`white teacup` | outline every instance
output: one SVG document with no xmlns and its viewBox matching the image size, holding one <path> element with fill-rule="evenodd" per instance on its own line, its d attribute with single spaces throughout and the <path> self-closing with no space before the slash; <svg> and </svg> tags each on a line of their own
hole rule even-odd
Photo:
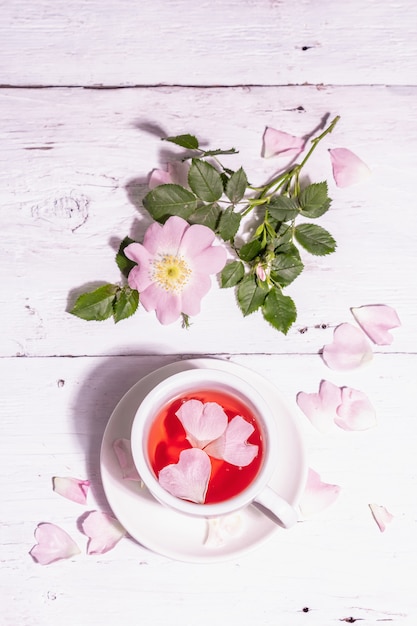
<svg viewBox="0 0 417 626">
<path fill-rule="evenodd" d="M 297 522 L 297 513 L 293 507 L 268 486 L 277 464 L 279 435 L 272 409 L 250 384 L 234 374 L 224 371 L 209 368 L 188 370 L 172 375 L 154 387 L 145 397 L 138 408 L 132 424 L 131 439 L 132 455 L 139 474 L 144 484 L 157 501 L 164 505 L 184 514 L 205 518 L 226 515 L 253 504 L 268 515 L 271 519 L 284 528 L 289 528 Z M 197 503 L 172 494 L 161 485 L 158 479 L 157 471 L 153 468 L 149 454 L 149 435 L 155 421 L 161 410 L 175 400 L 185 395 L 191 397 L 206 390 L 234 398 L 248 409 L 255 420 L 260 438 L 259 452 L 262 456 L 256 474 L 248 485 L 238 493 L 220 501 Z"/>
</svg>

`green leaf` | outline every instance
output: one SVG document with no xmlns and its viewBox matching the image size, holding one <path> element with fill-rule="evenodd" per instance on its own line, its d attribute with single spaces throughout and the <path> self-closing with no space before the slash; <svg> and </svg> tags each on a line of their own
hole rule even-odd
<svg viewBox="0 0 417 626">
<path fill-rule="evenodd" d="M 225 191 L 227 196 L 231 202 L 235 204 L 240 201 L 243 197 L 247 187 L 248 182 L 246 174 L 242 167 L 231 175 L 227 183 Z"/>
<path fill-rule="evenodd" d="M 243 315 L 246 316 L 252 313 L 261 307 L 268 293 L 268 287 L 258 284 L 254 275 L 251 274 L 244 277 L 237 287 L 237 300 Z"/>
<path fill-rule="evenodd" d="M 125 248 L 132 243 L 135 243 L 134 240 L 129 237 L 125 237 L 120 244 L 119 249 L 116 255 L 116 262 L 119 268 L 123 275 L 127 277 L 131 270 L 136 264 L 135 262 L 127 258 L 124 253 Z"/>
<path fill-rule="evenodd" d="M 177 145 L 191 150 L 199 148 L 199 143 L 196 137 L 192 135 L 188 134 L 182 134 L 184 135 L 173 136 L 162 139 L 165 141 L 171 142 Z"/>
<path fill-rule="evenodd" d="M 293 255 L 281 253 L 276 255 L 271 264 L 271 278 L 282 287 L 286 286 L 293 282 L 302 271 L 304 267 L 299 255 Z"/>
<path fill-rule="evenodd" d="M 262 311 L 265 320 L 269 323 L 276 329 L 286 335 L 289 329 L 296 319 L 297 315 L 295 304 L 291 298 L 283 295 L 280 289 L 274 287 L 269 292 L 263 304 Z"/>
<path fill-rule="evenodd" d="M 286 196 L 280 195 L 274 195 L 266 206 L 269 214 L 279 222 L 285 222 L 294 219 L 298 215 L 299 211 L 299 207 L 297 201 L 293 199 Z"/>
<path fill-rule="evenodd" d="M 186 219 L 194 212 L 197 207 L 197 199 L 194 194 L 180 185 L 172 184 L 164 184 L 156 187 L 147 194 L 143 200 L 143 204 L 155 221 L 163 223 L 170 216 L 177 215 Z"/>
<path fill-rule="evenodd" d="M 94 320 L 101 321 L 110 317 L 113 313 L 113 303 L 117 293 L 120 288 L 116 285 L 110 284 L 106 284 L 90 292 L 80 295 L 76 301 L 70 313 L 85 320 L 90 321 Z"/>
<path fill-rule="evenodd" d="M 227 264 L 224 268 L 221 273 L 220 280 L 222 288 L 227 288 L 232 287 L 236 285 L 241 281 L 244 276 L 245 271 L 243 263 L 239 261 L 234 261 Z"/>
<path fill-rule="evenodd" d="M 221 198 L 223 194 L 223 185 L 220 173 L 210 164 L 200 159 L 193 159 L 189 170 L 188 177 L 189 186 L 200 199 L 207 202 L 214 202 Z"/>
<path fill-rule="evenodd" d="M 138 291 L 127 286 L 125 286 L 119 290 L 113 303 L 113 316 L 116 323 L 131 316 L 136 312 L 139 302 L 139 295 Z"/>
<path fill-rule="evenodd" d="M 253 260 L 263 250 L 264 246 L 260 240 L 256 239 L 250 241 L 245 244 L 240 248 L 238 253 L 240 258 L 244 261 L 249 262 Z"/>
<path fill-rule="evenodd" d="M 278 228 L 277 235 L 273 243 L 275 251 L 282 246 L 289 244 L 292 240 L 292 234 L 293 232 L 292 227 L 284 223 Z"/>
<path fill-rule="evenodd" d="M 310 218 L 316 218 L 321 216 L 330 208 L 331 200 L 328 196 L 328 189 L 327 182 L 321 182 L 319 183 L 314 183 L 309 185 L 302 190 L 299 196 L 299 200 L 301 207 L 301 214 Z"/>
<path fill-rule="evenodd" d="M 210 204 L 206 204 L 199 207 L 192 213 L 188 220 L 192 224 L 199 224 L 204 225 L 208 227 L 214 231 L 216 230 L 221 212 L 221 207 L 216 203 L 212 203 Z"/>
<path fill-rule="evenodd" d="M 304 223 L 295 227 L 295 237 L 299 244 L 303 246 L 307 251 L 314 255 L 323 256 L 334 252 L 336 246 L 336 242 L 330 233 L 323 228 L 315 224 Z"/>
<path fill-rule="evenodd" d="M 228 241 L 234 238 L 239 228 L 241 219 L 241 215 L 233 211 L 233 207 L 228 207 L 221 215 L 218 230 L 220 236 L 224 241 Z"/>
</svg>

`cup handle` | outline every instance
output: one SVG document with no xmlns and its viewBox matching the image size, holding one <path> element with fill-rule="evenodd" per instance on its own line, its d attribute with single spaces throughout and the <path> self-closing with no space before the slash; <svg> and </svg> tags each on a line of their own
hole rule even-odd
<svg viewBox="0 0 417 626">
<path fill-rule="evenodd" d="M 287 502 L 270 487 L 266 486 L 262 492 L 255 498 L 254 502 L 255 506 L 268 516 L 273 521 L 284 528 L 288 529 L 295 525 L 298 520 L 298 515 L 294 507 Z"/>
</svg>

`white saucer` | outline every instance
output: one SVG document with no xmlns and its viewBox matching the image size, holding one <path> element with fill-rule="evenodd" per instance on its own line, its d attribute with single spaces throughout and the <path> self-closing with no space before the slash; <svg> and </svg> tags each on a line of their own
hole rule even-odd
<svg viewBox="0 0 417 626">
<path fill-rule="evenodd" d="M 306 457 L 295 411 L 284 400 L 274 385 L 252 370 L 224 360 L 201 358 L 169 364 L 144 377 L 127 392 L 113 411 L 103 436 L 100 461 L 103 486 L 108 501 L 115 515 L 130 535 L 142 545 L 155 552 L 177 560 L 189 562 L 210 562 L 227 560 L 254 548 L 276 532 L 282 533 L 283 539 L 289 530 L 283 530 L 252 505 L 241 511 L 241 528 L 239 534 L 228 536 L 220 546 L 206 545 L 208 522 L 203 519 L 189 517 L 160 505 L 138 482 L 124 479 L 112 446 L 115 439 L 122 438 L 130 439 L 131 425 L 138 406 L 146 393 L 166 377 L 186 369 L 210 367 L 229 371 L 251 382 L 274 409 L 281 438 L 278 465 L 270 484 L 287 501 L 296 506 L 304 488 L 307 471 Z"/>
</svg>

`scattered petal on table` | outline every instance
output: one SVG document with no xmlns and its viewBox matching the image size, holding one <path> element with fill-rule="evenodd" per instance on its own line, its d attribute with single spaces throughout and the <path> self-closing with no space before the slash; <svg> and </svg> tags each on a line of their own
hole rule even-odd
<svg viewBox="0 0 417 626">
<path fill-rule="evenodd" d="M 296 400 L 298 405 L 303 412 L 310 421 L 313 426 L 322 432 L 328 432 L 334 424 L 337 408 L 341 402 L 341 388 L 326 380 L 320 382 L 319 393 L 312 393 L 298 392 Z"/>
<path fill-rule="evenodd" d="M 189 164 L 186 162 L 177 161 L 168 163 L 167 170 L 155 169 L 151 172 L 148 183 L 149 189 L 152 189 L 161 184 L 178 184 L 184 187 L 188 187 L 188 178 Z"/>
<path fill-rule="evenodd" d="M 90 480 L 82 480 L 70 477 L 53 477 L 52 481 L 53 483 L 53 490 L 60 495 L 64 497 L 80 504 L 86 504 L 87 495 L 90 484 Z"/>
<path fill-rule="evenodd" d="M 228 419 L 226 414 L 221 406 L 214 402 L 203 403 L 198 400 L 192 399 L 182 404 L 176 414 L 183 426 L 187 434 L 187 438 L 193 447 L 199 448 L 203 449 L 208 443 L 221 436 L 224 432 L 228 423 Z"/>
<path fill-rule="evenodd" d="M 344 148 L 337 148 L 329 150 L 333 171 L 333 176 L 337 186 L 340 187 L 345 187 L 364 181 L 370 174 L 370 169 L 358 156 L 348 149 Z"/>
<path fill-rule="evenodd" d="M 303 151 L 305 145 L 305 141 L 303 138 L 294 136 L 285 132 L 274 129 L 270 127 L 266 127 L 263 137 L 263 141 L 262 156 L 265 158 L 269 158 L 280 154 L 284 154 L 290 156 L 296 156 Z"/>
<path fill-rule="evenodd" d="M 243 518 L 241 513 L 235 513 L 215 518 L 207 519 L 207 535 L 204 544 L 206 546 L 215 548 L 223 546 L 228 540 L 240 535 L 243 529 Z"/>
<path fill-rule="evenodd" d="M 327 366 L 332 369 L 339 370 L 347 370 L 356 368 L 368 362 L 373 358 L 373 354 L 371 346 L 366 337 L 361 330 L 349 323 L 343 323 L 336 327 L 334 331 L 333 342 L 324 346 L 322 353 L 322 357 Z"/>
<path fill-rule="evenodd" d="M 258 446 L 247 442 L 247 440 L 254 431 L 254 426 L 240 416 L 235 416 L 228 424 L 224 434 L 220 437 L 206 446 L 205 450 L 211 457 L 222 459 L 231 464 L 238 466 L 246 466 L 250 464 L 258 454 Z"/>
<path fill-rule="evenodd" d="M 198 503 L 204 503 L 211 471 L 211 463 L 208 455 L 202 450 L 198 448 L 184 449 L 180 454 L 178 463 L 169 465 L 163 468 L 159 473 L 159 483 L 164 489 L 176 497 Z"/>
<path fill-rule="evenodd" d="M 309 468 L 306 486 L 299 505 L 301 513 L 305 516 L 313 515 L 320 512 L 332 504 L 337 498 L 341 489 L 338 485 L 328 484 L 321 481 L 319 474 L 310 468 Z"/>
<path fill-rule="evenodd" d="M 135 465 L 133 459 L 130 440 L 125 438 L 120 438 L 113 441 L 113 449 L 118 460 L 122 473 L 124 479 L 142 482 Z"/>
<path fill-rule="evenodd" d="M 384 532 L 386 529 L 386 525 L 390 523 L 393 520 L 394 516 L 383 506 L 372 503 L 368 505 L 376 522 L 381 532 Z"/>
<path fill-rule="evenodd" d="M 35 531 L 35 538 L 38 543 L 31 549 L 30 554 L 35 561 L 42 565 L 46 565 L 62 559 L 67 559 L 80 553 L 79 547 L 69 535 L 64 530 L 52 523 L 45 522 L 38 525 Z"/>
<path fill-rule="evenodd" d="M 393 340 L 393 336 L 387 331 L 402 325 L 395 310 L 391 307 L 387 305 L 375 304 L 377 305 L 367 305 L 359 307 L 355 307 L 351 308 L 351 312 L 362 329 L 375 344 L 380 345 L 390 345 Z"/>
<path fill-rule="evenodd" d="M 376 415 L 375 410 L 366 394 L 361 391 L 348 387 L 341 388 L 341 402 L 337 409 L 337 415 L 334 422 L 341 428 L 345 430 L 358 431 L 366 430 L 376 425 Z"/>
<path fill-rule="evenodd" d="M 98 511 L 92 511 L 85 516 L 81 522 L 82 529 L 84 533 L 89 539 L 87 549 L 87 554 L 102 554 L 107 552 L 113 548 L 126 534 L 125 530 L 122 526 L 116 519 L 105 513 Z"/>
</svg>

